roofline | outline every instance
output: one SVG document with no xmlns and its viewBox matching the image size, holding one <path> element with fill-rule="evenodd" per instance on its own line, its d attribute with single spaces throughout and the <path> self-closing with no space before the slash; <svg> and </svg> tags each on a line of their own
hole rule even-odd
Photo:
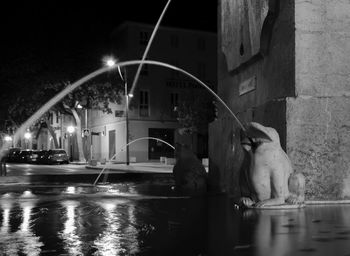
<svg viewBox="0 0 350 256">
<path fill-rule="evenodd" d="M 160 25 L 159 28 L 161 30 L 175 31 L 179 31 L 187 33 L 191 32 L 193 33 L 204 34 L 208 36 L 217 36 L 217 33 L 203 30 L 189 29 L 177 27 L 164 26 Z M 122 23 L 111 32 L 113 33 L 120 30 L 130 25 L 134 26 L 138 26 L 147 28 L 153 30 L 153 29 L 155 25 L 150 25 L 152 24 L 138 22 L 130 21 L 125 21 Z"/>
</svg>

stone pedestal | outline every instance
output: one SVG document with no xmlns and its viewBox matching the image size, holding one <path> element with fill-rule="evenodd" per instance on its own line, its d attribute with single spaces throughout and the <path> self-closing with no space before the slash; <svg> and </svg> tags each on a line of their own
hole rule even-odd
<svg viewBox="0 0 350 256">
<path fill-rule="evenodd" d="M 350 193 L 350 2 L 343 0 L 282 1 L 272 0 L 263 1 L 258 5 L 254 5 L 256 1 L 228 0 L 219 0 L 218 55 L 218 72 L 219 76 L 218 93 L 243 122 L 255 121 L 274 128 L 279 132 L 282 146 L 290 157 L 295 171 L 305 174 L 306 179 L 306 199 L 350 199 Z M 239 127 L 223 108 L 219 108 L 219 119 L 210 125 L 209 183 L 214 189 L 224 191 L 236 196 L 239 194 L 238 181 L 239 172 L 243 159 L 239 141 Z M 256 51 L 258 42 L 261 50 Z"/>
</svg>

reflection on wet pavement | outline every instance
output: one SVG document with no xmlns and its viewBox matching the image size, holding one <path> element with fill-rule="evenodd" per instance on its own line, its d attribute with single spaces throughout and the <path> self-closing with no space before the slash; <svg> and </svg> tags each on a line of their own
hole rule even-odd
<svg viewBox="0 0 350 256">
<path fill-rule="evenodd" d="M 350 205 L 308 206 L 304 209 L 284 210 L 255 210 L 243 211 L 235 209 L 230 199 L 222 196 L 192 197 L 179 197 L 163 185 L 148 187 L 144 184 L 131 184 L 108 185 L 102 188 L 80 187 L 32 188 L 2 193 L 0 201 L 0 255 L 273 255 L 350 255 L 350 219 L 348 215 Z M 115 196 L 106 196 L 109 192 Z"/>
</svg>

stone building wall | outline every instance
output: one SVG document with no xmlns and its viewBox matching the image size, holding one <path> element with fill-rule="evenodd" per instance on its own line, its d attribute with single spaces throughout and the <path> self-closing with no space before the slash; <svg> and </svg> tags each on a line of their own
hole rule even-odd
<svg viewBox="0 0 350 256">
<path fill-rule="evenodd" d="M 307 182 L 307 199 L 334 199 L 350 197 L 350 113 L 350 5 L 348 1 L 313 0 L 309 1 L 289 0 L 282 1 L 274 0 L 265 0 L 266 4 L 255 5 L 253 0 L 244 1 L 238 0 L 220 0 L 218 8 L 218 39 L 218 94 L 238 116 L 242 122 L 255 121 L 274 128 L 279 132 L 282 145 L 291 159 L 295 170 L 305 174 Z M 211 189 L 230 193 L 234 196 L 239 196 L 239 170 L 242 166 L 244 157 L 239 141 L 239 126 L 223 107 L 219 107 L 219 118 L 211 124 L 209 147 L 210 169 L 209 173 Z M 260 45 L 260 51 L 254 51 L 257 40 Z M 258 26 L 260 33 L 252 28 L 253 24 Z M 256 22 L 259 16 L 264 22 Z M 242 55 L 242 44 L 244 51 Z"/>
<path fill-rule="evenodd" d="M 287 99 L 286 117 L 287 127 L 287 151 L 292 160 L 296 171 L 304 173 L 307 179 L 307 197 L 311 199 L 339 199 L 350 198 L 350 2 L 342 0 L 337 1 L 333 0 L 304 1 L 296 0 L 295 5 L 295 79 L 296 97 Z"/>
</svg>

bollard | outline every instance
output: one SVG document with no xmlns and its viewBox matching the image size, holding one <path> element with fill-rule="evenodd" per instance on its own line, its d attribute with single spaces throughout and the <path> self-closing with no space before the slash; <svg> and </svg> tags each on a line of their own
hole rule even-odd
<svg viewBox="0 0 350 256">
<path fill-rule="evenodd" d="M 7 174 L 6 166 L 6 162 L 1 160 L 0 165 L 0 176 L 6 176 Z"/>
</svg>

